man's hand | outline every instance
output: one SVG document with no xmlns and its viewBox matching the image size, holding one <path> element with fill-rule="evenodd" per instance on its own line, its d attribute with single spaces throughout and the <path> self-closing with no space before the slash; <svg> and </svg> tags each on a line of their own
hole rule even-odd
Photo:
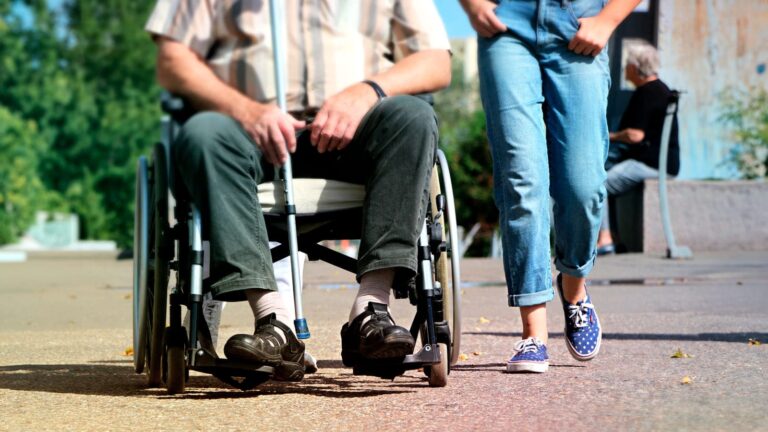
<svg viewBox="0 0 768 432">
<path fill-rule="evenodd" d="M 461 3 L 470 20 L 471 25 L 481 37 L 489 38 L 508 29 L 498 18 L 495 14 L 494 10 L 497 4 L 489 0 L 461 0 Z"/>
<path fill-rule="evenodd" d="M 305 127 L 305 122 L 296 120 L 288 114 L 284 113 L 276 106 L 260 104 L 256 102 L 250 101 L 241 109 L 236 111 L 234 115 L 262 152 L 267 161 L 274 165 L 283 165 L 287 160 L 289 152 L 293 153 L 296 148 L 296 130 Z"/>
<path fill-rule="evenodd" d="M 281 165 L 287 161 L 288 153 L 295 151 L 296 146 L 295 131 L 304 127 L 306 123 L 298 121 L 275 106 L 257 103 L 234 88 L 221 81 L 195 52 L 178 42 L 164 37 L 156 38 L 158 44 L 157 75 L 160 84 L 171 92 L 185 96 L 197 109 L 222 112 L 236 119 L 259 147 L 267 161 L 275 165 Z"/>
<path fill-rule="evenodd" d="M 365 115 L 378 101 L 378 97 L 375 91 L 368 85 L 364 83 L 357 83 L 326 100 L 311 125 L 311 142 L 321 154 L 327 151 L 340 150 L 346 148 L 353 138 L 362 119 Z"/>
<path fill-rule="evenodd" d="M 612 33 L 615 29 L 615 25 L 613 21 L 602 17 L 599 15 L 594 17 L 581 18 L 578 20 L 580 25 L 578 31 L 569 43 L 568 49 L 578 54 L 586 55 L 595 57 L 600 53 L 607 43 Z"/>
</svg>

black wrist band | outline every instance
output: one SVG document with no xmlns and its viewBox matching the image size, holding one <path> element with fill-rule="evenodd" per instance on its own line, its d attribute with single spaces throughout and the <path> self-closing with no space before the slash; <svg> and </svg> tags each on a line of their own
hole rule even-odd
<svg viewBox="0 0 768 432">
<path fill-rule="evenodd" d="M 383 90 L 376 82 L 369 80 L 365 80 L 361 82 L 364 83 L 368 85 L 373 88 L 377 95 L 379 100 L 388 96 L 386 94 Z"/>
</svg>

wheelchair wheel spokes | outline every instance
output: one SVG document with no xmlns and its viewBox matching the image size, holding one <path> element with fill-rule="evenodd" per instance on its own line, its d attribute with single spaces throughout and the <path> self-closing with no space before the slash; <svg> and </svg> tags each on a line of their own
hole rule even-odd
<svg viewBox="0 0 768 432">
<path fill-rule="evenodd" d="M 153 197 L 152 201 L 153 213 L 150 234 L 151 238 L 149 242 L 150 248 L 151 271 L 146 272 L 152 276 L 152 280 L 148 280 L 148 287 L 152 286 L 151 290 L 147 288 L 148 311 L 152 316 L 149 328 L 150 347 L 148 354 L 148 385 L 153 386 L 159 386 L 162 380 L 163 340 L 165 329 L 168 297 L 169 261 L 170 247 L 169 243 L 168 208 L 168 175 L 165 149 L 159 144 L 155 146 L 152 171 L 153 187 Z"/>
</svg>

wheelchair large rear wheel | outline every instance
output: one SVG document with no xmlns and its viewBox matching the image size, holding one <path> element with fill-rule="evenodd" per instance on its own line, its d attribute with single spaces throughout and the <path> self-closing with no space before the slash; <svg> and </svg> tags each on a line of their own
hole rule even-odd
<svg viewBox="0 0 768 432">
<path fill-rule="evenodd" d="M 151 194 L 148 171 L 147 157 L 141 156 L 137 162 L 135 201 L 134 245 L 133 260 L 133 356 L 135 372 L 142 373 L 146 362 L 148 339 L 147 295 L 148 277 L 148 247 L 150 223 L 150 219 L 153 214 L 150 199 Z"/>
<path fill-rule="evenodd" d="M 450 174 L 447 161 L 442 151 L 438 150 L 438 162 L 436 170 L 439 176 L 432 175 L 432 195 L 442 194 L 446 198 L 443 219 L 444 238 L 447 246 L 446 250 L 442 251 L 435 263 L 435 279 L 441 284 L 443 295 L 443 310 L 444 316 L 448 322 L 451 335 L 450 345 L 448 349 L 450 356 L 450 365 L 454 365 L 458 360 L 460 350 L 461 334 L 461 307 L 460 250 L 456 217 L 455 204 Z"/>
<path fill-rule="evenodd" d="M 461 325 L 460 311 L 459 256 L 456 238 L 455 211 L 449 174 L 445 163 L 434 168 L 430 186 L 431 204 L 431 214 L 440 224 L 442 237 L 446 244 L 446 250 L 442 251 L 435 257 L 434 268 L 434 280 L 440 284 L 442 293 L 441 300 L 443 318 L 447 321 L 450 336 L 450 340 L 442 340 L 438 337 L 438 348 L 440 352 L 440 363 L 428 366 L 424 368 L 431 387 L 443 387 L 447 384 L 450 367 L 456 363 L 459 354 Z M 445 206 L 441 212 L 437 205 L 437 195 L 443 195 L 445 199 Z M 426 336 L 426 327 L 422 327 L 422 341 Z"/>
<path fill-rule="evenodd" d="M 162 359 L 164 351 L 163 342 L 166 320 L 168 296 L 169 262 L 172 245 L 170 241 L 168 217 L 168 168 L 166 150 L 162 144 L 157 144 L 154 149 L 152 171 L 153 194 L 152 203 L 154 214 L 152 218 L 152 226 L 149 232 L 151 239 L 147 242 L 150 246 L 148 267 L 154 279 L 150 280 L 152 289 L 147 289 L 147 315 L 152 317 L 148 327 L 148 332 L 150 341 L 147 359 L 149 364 L 148 377 L 148 385 L 154 387 L 160 385 L 162 380 Z"/>
</svg>

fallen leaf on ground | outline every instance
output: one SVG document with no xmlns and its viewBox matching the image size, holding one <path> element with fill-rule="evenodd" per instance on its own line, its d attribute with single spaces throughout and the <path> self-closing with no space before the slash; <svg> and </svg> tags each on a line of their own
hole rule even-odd
<svg viewBox="0 0 768 432">
<path fill-rule="evenodd" d="M 750 338 L 748 341 L 748 344 L 754 346 L 761 345 L 761 342 L 758 340 L 754 338 Z"/>
<path fill-rule="evenodd" d="M 469 359 L 468 355 L 464 353 L 460 353 L 458 358 L 460 362 L 461 361 L 465 361 Z"/>
<path fill-rule="evenodd" d="M 129 348 L 126 348 L 123 354 L 125 356 L 132 356 L 134 352 L 133 348 L 131 347 L 127 347 Z"/>
<path fill-rule="evenodd" d="M 684 376 L 681 381 L 681 384 L 692 384 L 694 379 L 689 376 Z"/>
<path fill-rule="evenodd" d="M 670 356 L 672 357 L 670 358 L 693 358 L 694 356 L 683 352 L 679 347 L 678 350 Z"/>
<path fill-rule="evenodd" d="M 490 320 L 486 318 L 481 316 L 478 323 L 485 324 L 490 322 Z"/>
<path fill-rule="evenodd" d="M 481 356 L 482 354 L 482 352 L 478 351 L 474 351 L 473 354 L 475 356 Z"/>
</svg>

